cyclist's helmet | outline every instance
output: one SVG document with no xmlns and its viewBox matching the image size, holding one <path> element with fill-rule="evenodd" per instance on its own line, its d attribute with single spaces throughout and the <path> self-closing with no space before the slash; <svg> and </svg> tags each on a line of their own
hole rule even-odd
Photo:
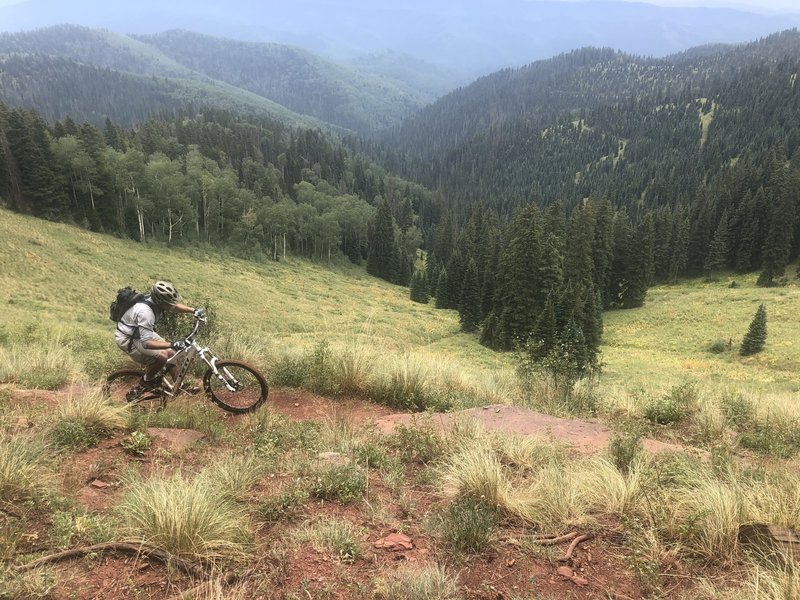
<svg viewBox="0 0 800 600">
<path fill-rule="evenodd" d="M 172 283 L 167 281 L 158 281 L 153 284 L 150 292 L 150 296 L 157 304 L 164 306 L 174 306 L 180 301 L 180 297 L 176 289 Z"/>
</svg>

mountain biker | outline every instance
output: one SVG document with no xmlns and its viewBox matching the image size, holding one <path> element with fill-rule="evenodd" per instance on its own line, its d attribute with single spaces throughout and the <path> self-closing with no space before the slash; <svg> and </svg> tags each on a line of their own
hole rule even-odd
<svg viewBox="0 0 800 600">
<path fill-rule="evenodd" d="M 168 281 L 156 281 L 143 301 L 137 302 L 125 312 L 116 327 L 115 341 L 118 347 L 136 362 L 146 366 L 146 370 L 136 389 L 138 393 L 157 388 L 161 383 L 160 373 L 170 357 L 187 346 L 184 340 L 169 342 L 165 340 L 154 331 L 155 325 L 162 313 L 167 310 L 183 313 L 192 313 L 197 317 L 203 317 L 206 311 L 201 308 L 192 308 L 180 302 L 181 298 L 173 284 Z M 169 365 L 170 375 L 175 376 L 175 365 Z"/>
</svg>

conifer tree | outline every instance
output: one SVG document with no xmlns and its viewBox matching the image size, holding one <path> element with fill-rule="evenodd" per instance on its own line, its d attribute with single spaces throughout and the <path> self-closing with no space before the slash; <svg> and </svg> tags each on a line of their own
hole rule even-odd
<svg viewBox="0 0 800 600">
<path fill-rule="evenodd" d="M 755 354 L 762 351 L 766 342 L 767 332 L 767 319 L 765 306 L 762 302 L 757 310 L 748 330 L 743 339 L 740 349 L 740 355 L 747 356 Z"/>
<path fill-rule="evenodd" d="M 712 277 L 714 273 L 724 267 L 727 259 L 729 240 L 729 223 L 727 209 L 725 210 L 716 229 L 705 259 L 704 268 L 707 277 Z"/>
<path fill-rule="evenodd" d="M 459 249 L 455 249 L 452 253 L 446 267 L 447 276 L 445 288 L 437 288 L 437 307 L 451 309 L 458 309 L 463 283 L 463 279 L 466 266 L 464 259 Z M 441 301 L 438 297 L 441 296 Z"/>
<path fill-rule="evenodd" d="M 542 248 L 542 225 L 538 206 L 531 204 L 519 212 L 510 223 L 508 229 L 508 241 L 500 257 L 496 282 L 497 289 L 494 302 L 494 312 L 498 318 L 497 329 L 498 346 L 509 350 L 514 344 L 527 339 L 534 328 L 545 301 L 548 290 L 543 289 L 541 274 L 537 266 L 541 264 Z"/>
<path fill-rule="evenodd" d="M 470 259 L 464 274 L 463 284 L 459 304 L 459 313 L 462 330 L 466 332 L 472 332 L 476 330 L 480 321 L 481 306 L 480 285 L 478 276 L 477 267 L 474 260 Z"/>
<path fill-rule="evenodd" d="M 415 269 L 414 273 L 411 280 L 410 289 L 410 300 L 420 303 L 425 304 L 429 302 L 430 297 L 428 289 L 427 278 L 424 272 L 420 269 Z"/>
<path fill-rule="evenodd" d="M 786 189 L 779 189 L 774 192 L 775 196 L 772 205 L 772 212 L 769 230 L 763 246 L 763 269 L 757 281 L 757 285 L 764 287 L 769 287 L 776 284 L 775 279 L 783 276 L 790 256 L 795 219 L 793 200 Z"/>
<path fill-rule="evenodd" d="M 557 324 L 552 294 L 547 299 L 544 308 L 540 314 L 535 327 L 532 333 L 531 338 L 538 346 L 536 359 L 540 359 L 549 353 L 553 348 L 556 342 Z"/>
<path fill-rule="evenodd" d="M 442 268 L 439 272 L 438 281 L 437 281 L 435 298 L 436 296 L 435 307 L 438 309 L 450 308 L 448 295 L 449 291 L 448 274 L 446 268 Z"/>
<path fill-rule="evenodd" d="M 367 273 L 391 282 L 396 271 L 397 263 L 395 258 L 396 250 L 394 224 L 388 202 L 381 201 L 378 206 L 369 238 L 369 254 L 366 267 Z"/>
</svg>

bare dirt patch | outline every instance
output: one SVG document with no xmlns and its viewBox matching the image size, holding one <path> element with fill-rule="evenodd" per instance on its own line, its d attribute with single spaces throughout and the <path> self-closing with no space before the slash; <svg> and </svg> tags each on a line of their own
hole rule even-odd
<svg viewBox="0 0 800 600">
<path fill-rule="evenodd" d="M 457 420 L 465 418 L 474 419 L 489 431 L 496 431 L 540 438 L 559 443 L 563 443 L 582 453 L 594 453 L 607 448 L 613 434 L 612 430 L 605 426 L 595 419 L 567 419 L 536 412 L 523 407 L 507 405 L 491 405 L 452 413 L 416 414 L 401 413 L 381 417 L 376 420 L 376 428 L 383 433 L 391 433 L 399 425 L 430 425 L 443 432 L 449 431 Z M 698 450 L 646 438 L 643 442 L 645 449 L 651 452 L 684 452 L 697 453 Z"/>
</svg>

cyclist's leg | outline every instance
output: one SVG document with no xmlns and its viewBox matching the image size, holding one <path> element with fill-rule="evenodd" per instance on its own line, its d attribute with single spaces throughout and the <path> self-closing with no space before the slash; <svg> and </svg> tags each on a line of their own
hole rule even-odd
<svg viewBox="0 0 800 600">
<path fill-rule="evenodd" d="M 169 350 L 153 349 L 146 348 L 140 339 L 133 340 L 130 356 L 133 360 L 145 366 L 144 382 L 151 382 L 158 379 L 170 355 Z"/>
</svg>

